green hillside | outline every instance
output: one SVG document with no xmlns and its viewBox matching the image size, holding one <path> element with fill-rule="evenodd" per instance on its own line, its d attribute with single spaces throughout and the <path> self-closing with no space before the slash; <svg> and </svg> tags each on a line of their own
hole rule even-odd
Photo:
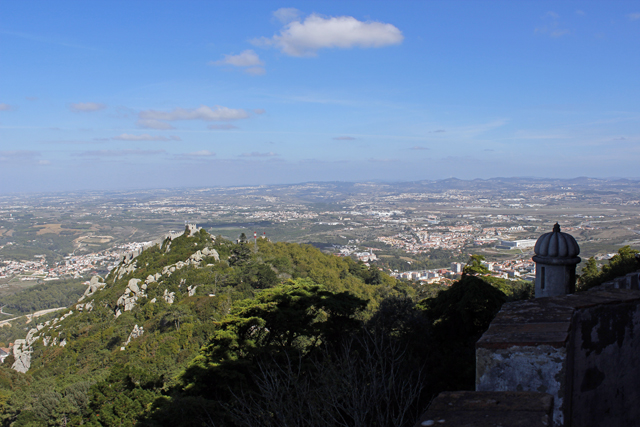
<svg viewBox="0 0 640 427">
<path fill-rule="evenodd" d="M 261 425 L 357 426 L 362 425 L 396 426 L 411 425 L 434 393 L 446 388 L 456 389 L 473 387 L 473 345 L 505 300 L 524 293 L 511 291 L 506 283 L 492 284 L 468 275 L 435 298 L 417 301 L 415 288 L 354 260 L 325 254 L 310 246 L 260 240 L 256 243 L 234 243 L 200 230 L 146 249 L 137 257 L 122 263 L 103 280 L 95 278 L 82 299 L 46 323 L 32 326 L 18 360 L 11 354 L 0 368 L 0 399 L 3 426 L 49 426 L 68 425 L 115 426 L 144 425 L 224 426 Z M 27 364 L 26 373 L 9 369 Z"/>
</svg>

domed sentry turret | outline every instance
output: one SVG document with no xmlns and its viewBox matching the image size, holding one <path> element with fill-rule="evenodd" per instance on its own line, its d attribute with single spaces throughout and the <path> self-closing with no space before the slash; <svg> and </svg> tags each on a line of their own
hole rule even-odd
<svg viewBox="0 0 640 427">
<path fill-rule="evenodd" d="M 532 259 L 536 263 L 535 298 L 566 295 L 575 291 L 576 274 L 575 276 L 576 265 L 582 260 L 578 256 L 580 249 L 574 237 L 560 231 L 560 226 L 556 222 L 552 232 L 544 234 L 537 240 L 534 250 L 535 255 Z"/>
</svg>

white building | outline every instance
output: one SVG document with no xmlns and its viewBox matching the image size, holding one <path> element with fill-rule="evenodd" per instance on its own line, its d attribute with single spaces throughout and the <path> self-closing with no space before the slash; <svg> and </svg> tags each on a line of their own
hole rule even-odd
<svg viewBox="0 0 640 427">
<path fill-rule="evenodd" d="M 460 263 L 452 262 L 450 268 L 450 270 L 454 273 L 458 274 L 463 272 L 464 264 Z"/>
<path fill-rule="evenodd" d="M 535 246 L 537 239 L 524 239 L 522 240 L 508 241 L 502 240 L 496 248 L 501 249 L 519 249 L 532 248 Z"/>
</svg>

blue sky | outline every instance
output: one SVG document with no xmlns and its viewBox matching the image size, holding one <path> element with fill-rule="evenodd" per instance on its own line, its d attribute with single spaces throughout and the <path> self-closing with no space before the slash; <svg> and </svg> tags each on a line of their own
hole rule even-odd
<svg viewBox="0 0 640 427">
<path fill-rule="evenodd" d="M 464 179 L 518 176 L 555 177 L 640 177 L 640 2 L 450 1 L 326 1 L 318 2 L 224 1 L 23 1 L 0 2 L 0 192 L 246 185 L 323 181 L 402 181 L 456 177 Z"/>
</svg>

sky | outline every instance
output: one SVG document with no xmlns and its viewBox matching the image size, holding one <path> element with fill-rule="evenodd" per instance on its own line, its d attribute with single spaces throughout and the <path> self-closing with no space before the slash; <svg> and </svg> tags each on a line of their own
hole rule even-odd
<svg viewBox="0 0 640 427">
<path fill-rule="evenodd" d="M 569 178 L 583 176 L 606 178 L 640 178 L 640 2 L 636 1 L 342 1 L 64 1 L 3 0 L 0 4 L 0 193 L 257 185 L 325 181 L 408 181 L 456 178 L 528 177 Z"/>
</svg>

